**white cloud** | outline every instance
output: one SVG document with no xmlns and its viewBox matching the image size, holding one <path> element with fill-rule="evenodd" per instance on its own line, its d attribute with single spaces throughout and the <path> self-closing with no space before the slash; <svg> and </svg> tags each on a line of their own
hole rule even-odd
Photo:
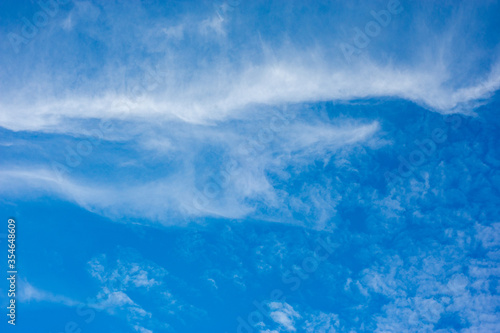
<svg viewBox="0 0 500 333">
<path fill-rule="evenodd" d="M 137 325 L 133 327 L 135 328 L 134 329 L 138 331 L 140 333 L 153 333 L 153 331 L 151 330 L 149 330 L 143 327 L 141 327 Z"/>
<path fill-rule="evenodd" d="M 494 331 L 494 327 L 499 325 L 499 318 L 495 314 L 496 309 L 500 303 L 500 298 L 490 287 L 492 276 L 500 276 L 497 263 L 493 260 L 486 259 L 482 260 L 468 258 L 469 251 L 473 249 L 473 242 L 464 246 L 462 240 L 455 236 L 455 242 L 440 249 L 419 249 L 414 252 L 416 256 L 403 260 L 386 257 L 382 260 L 382 265 L 374 264 L 371 268 L 364 270 L 363 284 L 368 290 L 366 296 L 370 297 L 373 293 L 385 295 L 391 301 L 382 307 L 382 312 L 376 316 L 377 327 L 376 332 L 396 331 L 401 332 L 409 332 L 430 330 L 435 331 L 438 323 L 443 316 L 456 315 L 460 325 L 465 325 L 463 332 L 484 332 Z M 476 223 L 474 237 L 478 240 L 482 240 L 486 236 L 483 231 L 493 229 Z M 488 240 L 495 239 L 487 236 L 486 244 L 491 244 Z M 494 251 L 496 247 L 492 247 L 489 251 Z"/>
<path fill-rule="evenodd" d="M 41 290 L 33 286 L 29 283 L 23 280 L 18 280 L 18 289 L 17 298 L 22 302 L 33 302 L 31 301 L 40 302 L 44 302 L 57 303 L 62 304 L 68 306 L 76 306 L 82 304 L 65 296 L 52 294 L 54 293 Z"/>
<path fill-rule="evenodd" d="M 34 55 L 26 48 L 26 56 L 20 60 L 10 59 L 17 68 L 33 68 L 19 73 L 14 82 L 2 85 L 8 98 L 0 101 L 0 126 L 13 131 L 29 131 L 65 134 L 79 138 L 94 134 L 99 121 L 111 121 L 115 128 L 101 135 L 106 143 L 126 143 L 138 155 L 125 161 L 122 156 L 109 162 L 118 167 L 136 167 L 126 182 L 72 175 L 61 178 L 47 165 L 6 167 L 0 174 L 1 187 L 17 192 L 54 193 L 91 211 L 115 218 L 123 215 L 171 222 L 179 217 L 218 216 L 232 218 L 248 216 L 263 206 L 278 212 L 268 220 L 291 215 L 284 206 L 291 203 L 301 208 L 312 205 L 299 198 L 290 199 L 277 190 L 269 176 L 288 177 L 286 167 L 302 168 L 318 158 L 326 163 L 343 148 L 361 144 L 375 147 L 373 136 L 382 128 L 378 122 L 365 123 L 353 120 L 331 124 L 321 119 L 304 104 L 327 101 L 342 103 L 371 98 L 402 98 L 442 113 L 458 112 L 469 113 L 486 100 L 500 87 L 500 68 L 496 51 L 487 55 L 485 45 L 481 52 L 470 53 L 463 49 L 463 39 L 473 42 L 473 38 L 463 34 L 464 29 L 476 29 L 477 11 L 471 11 L 469 16 L 461 16 L 471 5 L 461 4 L 459 13 L 450 13 L 446 28 L 429 40 L 429 22 L 421 22 L 423 8 L 415 8 L 416 17 L 394 18 L 393 22 L 411 30 L 386 28 L 380 43 L 387 39 L 402 43 L 400 52 L 419 55 L 408 59 L 395 52 L 380 57 L 381 48 L 375 42 L 363 51 L 363 55 L 348 64 L 336 47 L 359 22 L 361 4 L 343 7 L 340 3 L 330 22 L 316 22 L 329 26 L 322 35 L 311 35 L 311 44 L 302 45 L 289 30 L 277 36 L 248 28 L 253 24 L 241 18 L 228 3 L 220 10 L 212 8 L 164 18 L 149 18 L 147 8 L 136 3 L 124 4 L 128 12 L 114 11 L 114 4 L 102 4 L 98 7 L 86 2 L 79 2 L 70 13 L 71 31 L 57 39 L 33 42 L 39 51 Z M 128 53 L 127 59 L 101 58 L 91 64 L 64 64 L 55 57 L 43 68 L 29 66 L 30 59 L 35 63 L 51 49 L 68 49 L 64 43 L 74 42 L 78 32 L 91 37 L 112 54 Z M 211 170 L 198 170 L 207 162 L 198 157 L 209 147 L 222 152 L 221 159 L 232 159 L 239 163 L 228 184 L 211 199 L 204 195 Z M 173 169 L 153 179 L 138 181 L 147 172 L 144 161 L 160 160 Z M 315 208 L 313 215 L 321 226 L 335 214 L 335 204 L 325 209 Z M 387 198 L 382 202 L 387 208 L 387 215 L 396 216 L 402 211 L 396 198 Z M 272 134 L 270 143 L 258 141 L 259 129 L 262 125 Z M 240 147 L 250 141 L 258 144 L 252 148 L 258 152 L 248 158 Z M 146 23 L 138 25 L 134 34 L 122 34 L 129 21 Z M 458 68 L 456 54 L 468 54 L 467 68 Z M 487 69 L 470 76 L 474 65 L 483 61 L 484 56 Z M 275 119 L 275 107 L 292 106 Z M 279 132 L 272 129 L 284 117 L 289 117 Z M 94 21 L 92 28 L 77 23 L 77 19 Z M 317 193 L 312 206 L 324 206 Z M 213 31 L 219 38 L 207 38 Z M 237 38 L 244 38 L 247 47 Z M 99 21 L 106 15 L 106 23 Z"/>
<path fill-rule="evenodd" d="M 144 263 L 131 262 L 129 258 L 126 261 L 118 260 L 111 265 L 107 264 L 107 260 L 105 254 L 90 260 L 88 264 L 90 274 L 104 284 L 122 289 L 133 287 L 139 288 L 143 287 L 147 289 L 152 287 L 161 285 L 161 279 L 168 273 L 162 268 L 151 263 L 143 262 Z"/>
<path fill-rule="evenodd" d="M 286 303 L 276 302 L 269 303 L 270 313 L 271 318 L 278 324 L 285 329 L 286 332 L 295 332 L 296 330 L 295 324 L 295 320 L 302 317 L 293 309 L 293 307 Z"/>
<path fill-rule="evenodd" d="M 443 113 L 458 112 L 469 112 L 483 99 L 487 98 L 500 87 L 500 72 L 498 64 L 479 84 L 457 90 L 442 86 L 447 77 L 436 77 L 433 69 L 418 68 L 413 70 L 404 70 L 367 63 L 356 69 L 343 69 L 323 68 L 319 66 L 283 62 L 276 64 L 267 64 L 256 66 L 251 66 L 240 73 L 205 73 L 207 77 L 190 83 L 182 90 L 170 85 L 157 88 L 153 92 L 149 92 L 139 103 L 125 95 L 108 92 L 94 97 L 82 95 L 63 99 L 42 99 L 26 102 L 16 101 L 15 96 L 10 103 L 0 103 L 0 126 L 13 130 L 70 131 L 68 119 L 96 118 L 101 119 L 145 119 L 153 122 L 179 120 L 196 124 L 227 120 L 242 117 L 255 105 L 261 104 L 278 106 L 287 103 L 298 103 L 328 100 L 347 101 L 361 98 L 384 97 L 397 97 L 410 100 Z M 208 78 L 214 76 L 225 82 L 223 87 L 214 86 Z"/>
<path fill-rule="evenodd" d="M 131 293 L 154 293 L 162 296 L 167 302 L 160 305 L 173 311 L 179 308 L 178 302 L 171 293 L 167 291 L 163 285 L 163 279 L 167 273 L 163 268 L 151 262 L 145 261 L 137 254 L 130 250 L 123 250 L 119 259 L 115 260 L 111 260 L 105 255 L 100 255 L 93 258 L 88 262 L 88 270 L 91 275 L 99 281 L 101 288 L 90 307 L 105 311 L 112 315 L 123 317 L 139 332 L 149 332 L 144 326 L 150 327 L 168 324 L 159 324 L 153 316 L 152 312 L 145 310 L 143 306 L 131 298 Z"/>
<path fill-rule="evenodd" d="M 309 319 L 305 321 L 304 328 L 306 333 L 334 333 L 338 332 L 340 325 L 339 316 L 335 314 L 329 314 L 322 312 L 316 315 L 312 314 Z"/>
<path fill-rule="evenodd" d="M 96 296 L 97 303 L 93 305 L 96 308 L 105 310 L 112 314 L 115 314 L 117 309 L 133 307 L 137 306 L 129 297 L 128 295 L 121 291 L 111 291 L 107 288 L 105 288 Z"/>
<path fill-rule="evenodd" d="M 43 168 L 22 169 L 18 166 L 0 171 L 0 183 L 4 184 L 3 189 L 7 190 L 13 179 L 17 179 L 15 186 L 9 193 L 14 196 L 17 191 L 32 189 L 31 195 L 55 194 L 63 198 L 74 202 L 89 210 L 114 218 L 124 216 L 141 217 L 168 223 L 183 223 L 179 217 L 220 216 L 231 218 L 239 218 L 250 215 L 256 210 L 252 201 L 282 210 L 286 215 L 288 198 L 274 188 L 269 176 L 270 172 L 280 177 L 287 177 L 282 170 L 292 164 L 299 170 L 306 167 L 317 158 L 326 159 L 340 150 L 369 142 L 381 127 L 377 122 L 365 124 L 352 121 L 328 124 L 289 120 L 280 113 L 274 113 L 264 114 L 255 122 L 246 122 L 244 130 L 234 129 L 229 127 L 195 126 L 187 125 L 187 133 L 178 132 L 174 126 L 172 133 L 153 133 L 137 140 L 145 142 L 149 150 L 145 152 L 138 144 L 138 153 L 149 155 L 149 151 L 158 152 L 157 158 L 165 160 L 175 167 L 164 171 L 162 177 L 143 182 L 130 180 L 125 183 L 104 179 L 91 181 L 87 179 L 70 176 L 73 169 L 63 164 L 69 173 Z M 208 144 L 219 147 L 222 165 L 200 165 L 200 155 Z M 334 211 L 321 209 L 322 195 L 311 193 L 318 211 L 319 224 L 323 225 L 327 219 Z M 131 167 L 138 178 L 143 174 L 140 159 L 130 159 L 124 167 Z M 102 145 L 93 148 L 97 150 L 106 149 Z M 132 131 L 135 125 L 129 124 Z M 63 154 L 60 161 L 65 162 Z M 167 151 L 163 142 L 167 142 Z M 92 161 L 92 154 L 88 159 Z"/>
</svg>

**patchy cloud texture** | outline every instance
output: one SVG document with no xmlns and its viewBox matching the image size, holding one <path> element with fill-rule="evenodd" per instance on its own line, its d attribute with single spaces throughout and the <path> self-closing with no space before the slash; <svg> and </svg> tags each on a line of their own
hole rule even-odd
<svg viewBox="0 0 500 333">
<path fill-rule="evenodd" d="M 19 257 L 19 331 L 150 332 L 496 332 L 500 326 L 500 211 L 500 122 L 498 117 L 500 77 L 498 1 L 418 2 L 388 0 L 374 1 L 155 1 L 45 1 L 5 1 L 0 4 L 0 209 L 3 216 L 17 218 Z M 5 288 L 1 285 L 0 304 L 7 307 Z"/>
</svg>

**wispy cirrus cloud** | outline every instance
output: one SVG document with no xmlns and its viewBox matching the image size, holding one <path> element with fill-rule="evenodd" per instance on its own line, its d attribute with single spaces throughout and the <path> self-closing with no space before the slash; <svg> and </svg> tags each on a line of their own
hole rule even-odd
<svg viewBox="0 0 500 333">
<path fill-rule="evenodd" d="M 30 188 L 35 190 L 32 194 L 46 195 L 51 193 L 76 203 L 89 210 L 116 218 L 120 216 L 145 217 L 173 224 L 171 218 L 182 216 L 219 216 L 239 219 L 256 211 L 253 202 L 276 207 L 280 210 L 289 210 L 280 203 L 288 197 L 274 187 L 267 173 L 271 172 L 279 176 L 287 165 L 294 165 L 298 168 L 306 168 L 312 159 L 324 159 L 343 148 L 369 143 L 380 127 L 376 122 L 366 124 L 342 121 L 337 124 L 306 123 L 302 121 L 284 121 L 265 114 L 263 118 L 253 124 L 248 123 L 238 131 L 226 126 L 201 126 L 183 125 L 185 133 L 175 129 L 170 133 L 161 133 L 159 127 L 150 135 L 142 135 L 136 139 L 137 155 L 118 169 L 127 168 L 129 183 L 118 185 L 115 180 L 89 181 L 85 175 L 73 176 L 71 166 L 63 165 L 61 169 L 50 167 L 29 168 L 11 167 L 0 172 L 5 191 L 11 179 L 17 179 L 15 192 Z M 144 166 L 141 157 L 147 154 L 159 164 L 168 161 L 171 167 L 145 181 L 141 179 Z M 222 163 L 202 165 L 197 164 L 210 157 L 204 156 L 206 148 L 214 151 L 221 159 Z M 264 125 L 262 140 L 252 138 Z M 218 192 L 214 198 L 207 186 L 216 186 Z M 94 149 L 106 152 L 115 147 L 105 148 L 104 144 Z M 93 162 L 94 154 L 82 159 Z M 224 171 L 231 165 L 230 173 Z M 134 181 L 130 176 L 137 177 Z"/>
<path fill-rule="evenodd" d="M 347 65 L 336 46 L 348 36 L 350 30 L 368 20 L 361 7 L 338 9 L 344 18 L 329 27 L 328 33 L 311 36 L 306 48 L 294 39 L 293 27 L 273 37 L 262 30 L 248 37 L 248 47 L 240 47 L 236 33 L 253 23 L 242 18 L 238 10 L 254 10 L 251 3 L 241 4 L 230 19 L 222 20 L 213 7 L 201 12 L 165 20 L 156 18 L 148 25 L 139 25 L 129 37 L 116 33 L 128 19 L 150 17 L 150 7 L 130 4 L 122 8 L 110 4 L 97 5 L 87 2 L 74 5 L 67 17 L 79 17 L 69 32 L 52 32 L 39 40 L 42 53 L 50 53 L 49 47 L 58 47 L 62 43 L 79 41 L 78 33 L 94 40 L 104 51 L 93 51 L 78 44 L 79 53 L 72 54 L 68 61 L 61 67 L 56 55 L 43 66 L 37 66 L 28 71 L 16 74 L 16 79 L 3 90 L 9 97 L 0 104 L 0 126 L 14 130 L 67 131 L 70 119 L 112 118 L 117 119 L 140 119 L 152 122 L 178 120 L 194 123 L 202 123 L 239 118 L 258 104 L 275 106 L 287 103 L 317 102 L 327 100 L 343 101 L 362 98 L 391 97 L 407 99 L 439 112 L 469 112 L 500 87 L 498 50 L 485 43 L 481 44 L 473 38 L 484 28 L 479 22 L 479 14 L 488 9 L 488 4 L 469 5 L 463 2 L 456 10 L 450 9 L 443 28 L 426 21 L 427 8 L 412 8 L 414 16 L 394 17 L 392 25 L 385 29 L 378 45 L 376 40 L 366 49 L 366 55 Z M 154 84 L 155 88 L 144 93 L 140 102 L 131 97 L 137 84 L 143 85 L 147 68 L 154 68 L 163 80 Z M 464 66 L 456 54 L 468 47 L 463 40 L 467 40 L 479 50 L 468 53 L 470 65 L 457 71 L 458 62 Z M 9 60 L 14 68 L 28 65 L 38 57 L 33 49 L 26 49 L 22 58 Z M 383 57 L 379 54 L 385 41 L 393 37 L 401 43 L 401 50 Z M 140 42 L 127 58 L 109 58 L 140 35 Z M 209 28 L 221 35 L 232 32 L 224 41 L 207 39 L 206 32 Z M 103 52 L 103 57 L 89 59 L 85 65 L 73 66 L 85 53 L 99 57 L 99 52 Z M 482 61 L 487 61 L 486 69 L 468 78 L 464 74 L 471 71 Z M 186 34 L 190 36 L 174 43 L 165 37 L 165 31 L 177 31 L 174 35 L 180 37 Z M 414 51 L 422 56 L 398 59 L 397 55 Z M 196 41 L 207 49 L 201 53 L 193 48 Z M 135 11 L 125 11 L 130 17 L 120 15 L 132 5 Z M 93 23 L 92 28 L 83 25 L 89 20 Z M 375 9 L 383 10 L 386 4 L 380 1 L 380 7 Z M 75 80 L 82 73 L 88 77 Z M 138 51 L 141 46 L 145 48 L 145 54 Z M 329 23 L 320 21 L 318 27 Z M 4 69 L 4 76 L 11 71 Z M 404 2 L 403 6 L 414 7 Z M 291 3 L 290 9 L 298 5 Z"/>
<path fill-rule="evenodd" d="M 361 3 L 341 6 L 326 13 L 316 5 L 308 9 L 320 18 L 306 30 L 299 30 L 293 20 L 308 23 L 308 18 L 294 12 L 302 7 L 298 2 L 286 3 L 287 14 L 272 9 L 258 20 L 275 16 L 289 19 L 289 24 L 277 20 L 276 32 L 255 28 L 256 17 L 241 14 L 257 11 L 259 5 L 248 1 L 223 12 L 212 6 L 198 8 L 172 4 L 175 15 L 154 16 L 152 3 L 102 4 L 80 2 L 61 10 L 61 15 L 17 56 L 7 54 L 0 75 L 13 78 L 9 84 L 2 83 L 4 97 L 0 103 L 0 126 L 12 132 L 27 132 L 63 135 L 66 139 L 90 137 L 104 144 L 90 148 L 103 153 L 78 158 L 90 163 L 102 158 L 128 172 L 126 181 L 99 176 L 90 182 L 83 167 L 78 174 L 54 172 L 53 164 L 69 159 L 66 150 L 61 157 L 47 149 L 50 161 L 40 162 L 39 167 L 17 165 L 4 169 L 2 182 L 9 188 L 9 176 L 24 184 L 34 184 L 86 208 L 110 216 L 121 214 L 164 220 L 175 215 L 237 217 L 247 216 L 263 205 L 275 211 L 288 197 L 273 184 L 273 177 L 287 177 L 286 168 L 304 169 L 307 164 L 323 155 L 323 163 L 343 148 L 363 144 L 375 147 L 372 137 L 381 129 L 378 121 L 353 120 L 323 125 L 313 110 L 288 108 L 283 114 L 294 120 L 280 131 L 272 130 L 274 110 L 285 106 L 324 102 L 347 103 L 359 99 L 382 98 L 404 99 L 441 113 L 472 113 L 500 87 L 499 53 L 493 41 L 477 41 L 477 35 L 494 23 L 480 23 L 481 16 L 492 4 L 461 4 L 446 11 L 442 26 L 428 20 L 428 8 L 408 3 L 395 3 L 405 8 L 352 62 L 347 64 L 337 45 L 351 40 L 356 27 L 362 27 L 375 18 Z M 225 167 L 208 159 L 205 151 L 214 151 L 224 160 L 236 161 L 238 173 L 211 198 L 205 192 L 212 175 L 225 171 Z M 242 156 L 240 145 L 250 141 L 257 153 L 249 159 Z M 271 142 L 259 139 L 259 125 L 271 129 Z M 374 11 L 386 10 L 388 2 L 370 3 Z M 113 124 L 113 130 L 101 131 L 98 122 Z M 320 208 L 324 222 L 334 210 Z M 127 155 L 117 153 L 116 146 L 127 146 Z M 468 54 L 468 62 L 464 64 L 456 54 Z M 127 23 L 132 20 L 140 22 L 131 30 Z M 148 180 L 140 185 L 138 180 L 150 173 Z M 478 52 L 464 52 L 473 45 Z M 290 215 L 281 207 L 282 216 Z M 486 65 L 475 71 L 480 63 Z"/>
</svg>

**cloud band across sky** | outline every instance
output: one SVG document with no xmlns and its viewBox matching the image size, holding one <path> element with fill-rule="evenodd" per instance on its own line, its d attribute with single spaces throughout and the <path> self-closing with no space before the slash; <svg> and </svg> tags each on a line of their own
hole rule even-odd
<svg viewBox="0 0 500 333">
<path fill-rule="evenodd" d="M 80 1 L 43 0 L 0 3 L 0 133 L 0 211 L 6 216 L 15 216 L 19 232 L 18 242 L 24 267 L 19 282 L 21 309 L 39 320 L 19 321 L 25 330 L 60 331 L 67 323 L 94 332 L 161 332 L 240 331 L 264 333 L 305 332 L 493 332 L 500 324 L 499 252 L 500 154 L 499 144 L 500 30 L 498 1 L 418 2 L 390 0 L 356 1 Z M 316 239 L 328 239 L 332 250 L 319 261 Z M 61 322 L 46 321 L 44 310 L 59 314 Z M 284 293 L 277 299 L 269 292 L 280 289 Z"/>
</svg>

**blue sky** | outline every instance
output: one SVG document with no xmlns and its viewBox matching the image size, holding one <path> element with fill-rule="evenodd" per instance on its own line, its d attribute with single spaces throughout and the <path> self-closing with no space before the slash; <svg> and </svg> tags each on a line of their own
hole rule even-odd
<svg viewBox="0 0 500 333">
<path fill-rule="evenodd" d="M 321 332 L 497 332 L 500 325 L 500 146 L 500 94 L 499 1 L 442 1 L 437 3 L 401 1 L 154 1 L 42 1 L 5 1 L 0 4 L 0 214 L 5 222 L 13 216 L 17 224 L 17 322 L 12 328 L 2 313 L 2 332 L 231 332 L 248 333 Z M 0 304 L 6 314 L 8 283 L 0 284 Z M 7 225 L 0 233 L 1 248 L 7 253 Z"/>
</svg>

